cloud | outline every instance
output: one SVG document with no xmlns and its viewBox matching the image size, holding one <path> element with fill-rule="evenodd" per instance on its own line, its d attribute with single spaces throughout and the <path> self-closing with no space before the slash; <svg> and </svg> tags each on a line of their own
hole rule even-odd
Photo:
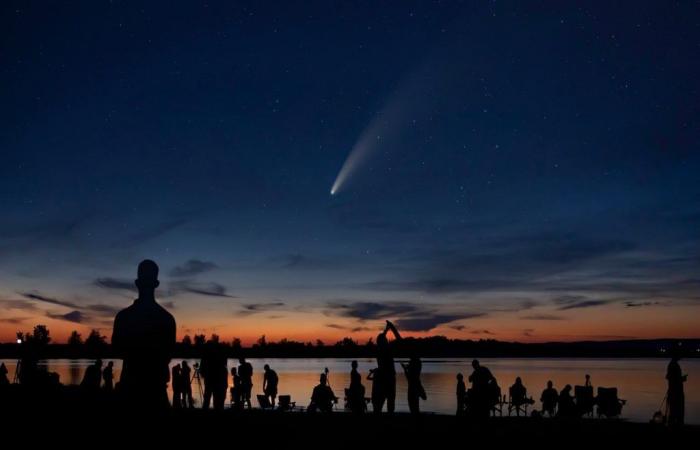
<svg viewBox="0 0 700 450">
<path fill-rule="evenodd" d="M 204 261 L 197 259 L 191 259 L 180 265 L 175 267 L 170 271 L 170 275 L 174 277 L 187 277 L 196 275 L 214 270 L 218 268 L 218 265 L 209 261 Z"/>
<path fill-rule="evenodd" d="M 565 305 L 560 307 L 559 310 L 568 310 L 586 308 L 601 306 L 611 302 L 607 300 L 586 300 L 582 301 Z"/>
<path fill-rule="evenodd" d="M 67 307 L 72 308 L 80 308 L 76 304 L 69 302 L 46 296 L 35 291 L 33 292 L 20 292 L 19 294 L 28 299 L 45 303 Z"/>
<path fill-rule="evenodd" d="M 658 305 L 661 303 L 659 302 L 654 302 L 650 301 L 642 302 L 634 302 L 630 301 L 624 303 L 626 308 L 637 307 L 641 307 Z"/>
<path fill-rule="evenodd" d="M 561 316 L 550 314 L 531 314 L 533 315 L 524 316 L 519 319 L 524 320 L 535 320 L 548 321 L 565 320 L 567 319 Z"/>
<path fill-rule="evenodd" d="M 324 325 L 328 328 L 344 330 L 346 330 L 349 328 L 338 324 L 332 323 L 331 323 Z"/>
<path fill-rule="evenodd" d="M 18 325 L 23 323 L 27 320 L 31 318 L 28 317 L 9 317 L 5 318 L 0 318 L 0 323 L 5 323 L 14 325 Z"/>
<path fill-rule="evenodd" d="M 531 337 L 534 335 L 535 329 L 529 328 L 523 330 L 523 335 L 527 337 Z"/>
<path fill-rule="evenodd" d="M 100 315 L 114 316 L 119 312 L 121 308 L 109 305 L 101 304 L 92 304 L 84 307 L 84 309 L 97 313 Z"/>
<path fill-rule="evenodd" d="M 478 330 L 474 330 L 470 332 L 471 334 L 480 335 L 494 335 L 496 334 L 492 332 L 489 330 L 485 329 L 482 329 Z"/>
<path fill-rule="evenodd" d="M 398 319 L 396 324 L 399 329 L 409 331 L 429 331 L 440 325 L 463 319 L 472 318 L 483 316 L 483 314 L 477 313 L 472 314 L 439 314 L 429 315 L 418 318 L 414 318 Z"/>
<path fill-rule="evenodd" d="M 450 328 L 458 331 L 462 331 L 467 328 L 465 325 L 451 325 Z"/>
<path fill-rule="evenodd" d="M 254 314 L 260 312 L 264 312 L 281 308 L 287 305 L 283 302 L 269 302 L 265 303 L 254 303 L 244 304 L 240 306 L 244 309 L 241 311 L 239 311 L 239 314 L 244 315 L 249 315 Z"/>
<path fill-rule="evenodd" d="M 109 277 L 104 277 L 102 278 L 98 278 L 92 282 L 94 285 L 105 289 L 124 290 L 135 291 L 136 287 L 133 280 L 111 278 Z"/>
<path fill-rule="evenodd" d="M 61 314 L 47 313 L 47 317 L 54 319 L 61 320 L 77 323 L 83 323 L 89 318 L 79 311 L 75 310 L 65 314 Z"/>
<path fill-rule="evenodd" d="M 167 301 L 165 302 L 161 302 L 161 304 L 164 308 L 169 309 L 171 310 L 176 309 L 175 302 L 171 301 Z"/>
<path fill-rule="evenodd" d="M 444 305 L 427 305 L 414 303 L 393 301 L 394 302 L 378 302 L 328 303 L 329 314 L 356 319 L 360 321 L 390 319 L 394 319 L 399 328 L 408 331 L 429 331 L 441 325 L 458 320 L 480 317 L 485 315 L 484 313 L 459 311 L 453 312 L 444 312 Z"/>
<path fill-rule="evenodd" d="M 184 280 L 173 283 L 172 287 L 175 293 L 181 292 L 185 292 L 207 296 L 230 298 L 237 298 L 236 296 L 228 294 L 225 286 L 215 282 L 195 282 L 187 280 Z"/>
</svg>

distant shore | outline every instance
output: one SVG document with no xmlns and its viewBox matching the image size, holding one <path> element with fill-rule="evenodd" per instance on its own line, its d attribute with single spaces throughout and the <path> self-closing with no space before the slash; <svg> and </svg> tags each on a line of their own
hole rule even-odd
<svg viewBox="0 0 700 450">
<path fill-rule="evenodd" d="M 407 338 L 394 343 L 396 357 L 408 357 L 412 351 L 424 358 L 669 358 L 671 351 L 681 349 L 684 357 L 689 358 L 700 357 L 700 339 L 668 339 L 530 343 L 504 342 L 493 340 L 457 340 L 436 336 L 425 338 Z M 254 358 L 372 358 L 377 355 L 373 343 L 359 344 L 349 339 L 345 339 L 334 344 L 322 345 L 290 341 L 272 342 L 245 347 L 222 343 L 229 358 L 245 357 Z M 97 345 L 73 345 L 53 343 L 42 347 L 40 358 L 47 359 L 119 358 L 108 343 Z M 177 343 L 172 358 L 185 359 L 195 359 L 201 357 L 201 345 Z M 16 359 L 22 355 L 22 345 L 14 343 L 2 343 L 0 347 L 0 359 Z"/>
</svg>

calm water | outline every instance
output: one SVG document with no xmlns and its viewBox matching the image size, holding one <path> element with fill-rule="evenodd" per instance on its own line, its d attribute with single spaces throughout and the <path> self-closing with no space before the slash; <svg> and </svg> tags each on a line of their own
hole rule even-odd
<svg viewBox="0 0 700 450">
<path fill-rule="evenodd" d="M 623 410 L 623 417 L 636 421 L 648 421 L 654 411 L 658 410 L 665 394 L 666 385 L 664 377 L 667 361 L 655 359 L 614 360 L 610 359 L 481 359 L 482 363 L 491 369 L 505 393 L 516 377 L 521 376 L 529 394 L 537 400 L 547 381 L 552 379 L 559 390 L 566 384 L 574 385 L 583 383 L 585 373 L 590 373 L 594 386 L 618 387 L 619 395 L 628 402 Z M 349 384 L 350 362 L 346 359 L 249 359 L 254 368 L 254 393 L 261 393 L 263 365 L 268 363 L 280 376 L 279 394 L 291 394 L 293 400 L 302 406 L 307 404 L 313 387 L 318 381 L 318 375 L 328 366 L 330 383 L 337 396 L 343 397 L 343 388 Z M 455 374 L 461 372 L 468 376 L 470 372 L 470 359 L 425 359 L 423 363 L 423 383 L 429 399 L 421 404 L 422 410 L 453 415 L 456 407 L 455 396 Z M 700 360 L 681 360 L 682 370 L 689 375 L 686 385 L 686 419 L 688 423 L 700 424 Z M 91 360 L 50 360 L 45 363 L 49 370 L 59 373 L 61 381 L 65 384 L 78 384 Z M 405 379 L 397 363 L 397 410 L 407 411 Z M 376 366 L 373 359 L 358 360 L 361 373 L 365 377 L 369 369 Z M 10 378 L 14 375 L 15 360 L 3 360 L 10 371 Z M 115 378 L 118 379 L 121 362 L 115 359 Z M 192 392 L 198 401 L 196 381 Z M 235 360 L 229 360 L 229 368 L 239 363 Z M 365 381 L 367 392 L 371 390 L 371 382 Z M 190 366 L 197 361 L 188 359 Z M 173 364 L 182 361 L 173 359 Z M 535 406 L 540 407 L 539 400 Z"/>
</svg>

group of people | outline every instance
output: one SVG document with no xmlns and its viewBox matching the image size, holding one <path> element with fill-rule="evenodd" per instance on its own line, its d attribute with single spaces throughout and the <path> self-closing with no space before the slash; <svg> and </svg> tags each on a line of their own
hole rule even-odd
<svg viewBox="0 0 700 450">
<path fill-rule="evenodd" d="M 174 317 L 155 301 L 155 290 L 159 285 L 157 264 L 149 259 L 139 263 L 135 282 L 139 295 L 132 305 L 119 312 L 115 318 L 112 339 L 113 350 L 124 360 L 119 380 L 115 385 L 112 361 L 105 368 L 99 358 L 86 371 L 80 387 L 87 393 L 101 389 L 115 392 L 124 406 L 148 410 L 162 409 L 170 405 L 167 393 L 168 382 L 172 384 L 173 395 L 172 404 L 174 408 L 193 407 L 192 384 L 194 379 L 203 382 L 202 408 L 223 409 L 228 385 L 227 355 L 223 346 L 210 342 L 205 345 L 200 364 L 194 364 L 194 375 L 186 360 L 168 368 L 176 340 L 176 325 Z M 347 408 L 354 413 L 365 413 L 370 402 L 375 413 L 395 411 L 396 389 L 396 375 L 394 355 L 394 342 L 403 340 L 396 326 L 387 319 L 385 328 L 376 338 L 376 367 L 370 370 L 366 378 L 372 382 L 370 398 L 366 398 L 366 392 L 356 360 L 351 363 L 350 385 L 345 391 Z M 471 363 L 473 370 L 468 379 L 472 388 L 467 389 L 463 374 L 457 374 L 457 414 L 484 418 L 489 416 L 497 403 L 502 402 L 500 387 L 490 370 L 475 360 Z M 684 400 L 683 385 L 688 377 L 681 372 L 678 357 L 674 357 L 667 369 L 668 390 L 667 395 L 668 423 L 682 424 L 684 419 Z M 542 414 L 570 417 L 580 414 L 581 405 L 577 405 L 571 393 L 572 387 L 568 384 L 558 393 L 550 380 L 541 396 Z M 252 408 L 253 366 L 241 357 L 238 366 L 230 369 L 233 383 L 229 391 L 232 406 L 239 409 Z M 420 401 L 428 398 L 421 382 L 422 362 L 417 355 L 412 355 L 407 363 L 401 363 L 407 382 L 407 400 L 410 412 L 417 415 L 420 411 Z M 320 376 L 318 385 L 313 388 L 309 411 L 331 412 L 338 399 L 329 385 L 327 368 Z M 263 397 L 274 408 L 278 394 L 279 376 L 270 366 L 265 364 L 263 380 Z M 22 373 L 18 381 L 28 384 L 39 379 L 31 369 L 36 366 L 37 358 L 29 355 L 22 360 Z M 534 404 L 519 376 L 509 390 L 511 400 L 520 399 L 521 404 Z M 0 364 L 0 387 L 9 384 L 6 365 Z M 593 390 L 588 375 L 583 389 Z"/>
</svg>

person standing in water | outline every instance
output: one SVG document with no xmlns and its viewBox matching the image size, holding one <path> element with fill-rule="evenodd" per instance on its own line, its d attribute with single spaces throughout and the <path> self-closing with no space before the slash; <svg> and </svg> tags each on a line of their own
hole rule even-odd
<svg viewBox="0 0 700 450">
<path fill-rule="evenodd" d="M 168 408 L 169 404 L 167 386 L 170 376 L 169 364 L 176 341 L 176 323 L 174 317 L 155 301 L 155 291 L 159 284 L 158 276 L 159 268 L 153 260 L 144 260 L 139 264 L 135 284 L 138 289 L 139 295 L 132 305 L 120 311 L 115 318 L 111 342 L 116 354 L 124 360 L 120 377 L 119 394 L 126 405 L 143 410 Z"/>
</svg>

